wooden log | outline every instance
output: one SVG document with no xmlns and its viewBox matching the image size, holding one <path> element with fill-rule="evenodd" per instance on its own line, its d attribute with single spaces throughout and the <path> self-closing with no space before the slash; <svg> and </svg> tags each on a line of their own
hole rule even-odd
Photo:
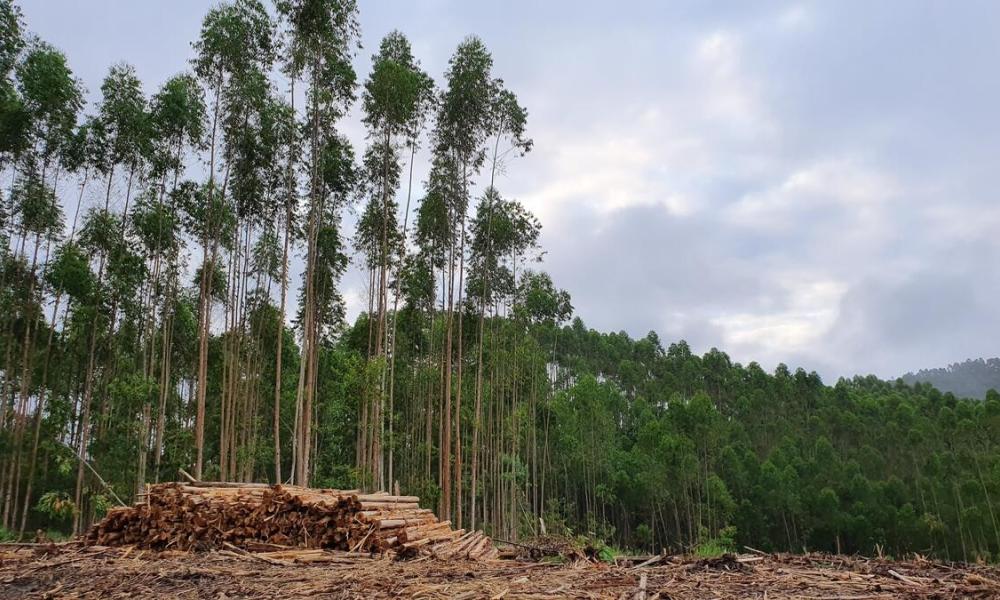
<svg viewBox="0 0 1000 600">
<path fill-rule="evenodd" d="M 398 503 L 419 503 L 419 497 L 415 496 L 392 496 L 383 493 L 381 494 L 374 494 L 352 495 L 352 499 L 361 502 Z"/>
<path fill-rule="evenodd" d="M 397 510 L 410 509 L 420 509 L 419 504 L 415 502 L 411 503 L 397 502 L 366 501 L 361 503 L 361 509 L 366 511 L 370 510 L 389 509 Z"/>
<path fill-rule="evenodd" d="M 94 525 L 84 538 L 87 544 L 130 545 L 158 550 L 223 549 L 235 552 L 227 544 L 243 550 L 310 549 L 357 549 L 364 552 L 396 551 L 400 556 L 411 556 L 417 552 L 430 552 L 436 555 L 478 556 L 491 551 L 491 544 L 483 532 L 452 531 L 450 522 L 437 520 L 431 510 L 419 508 L 419 497 L 381 492 L 363 494 L 356 490 L 312 489 L 293 486 L 220 482 L 188 481 L 149 485 L 143 502 L 133 506 L 112 509 L 101 522 Z"/>
<path fill-rule="evenodd" d="M 422 538 L 424 539 L 419 539 L 415 541 L 409 542 L 402 544 L 403 547 L 407 549 L 412 549 L 427 545 L 432 541 L 428 538 Z"/>
</svg>

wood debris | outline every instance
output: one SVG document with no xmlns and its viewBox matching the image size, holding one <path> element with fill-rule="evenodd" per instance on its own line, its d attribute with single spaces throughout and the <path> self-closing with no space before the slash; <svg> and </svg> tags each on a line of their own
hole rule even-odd
<svg viewBox="0 0 1000 600">
<path fill-rule="evenodd" d="M 419 497 L 396 495 L 380 492 L 368 494 L 355 490 L 318 489 L 278 485 L 195 482 L 191 483 L 163 483 L 150 486 L 142 501 L 133 506 L 112 508 L 103 520 L 93 526 L 84 538 L 86 543 L 107 546 L 133 545 L 150 550 L 215 550 L 269 552 L 300 548 L 337 550 L 361 553 L 392 553 L 401 559 L 423 554 L 448 559 L 490 559 L 497 555 L 489 537 L 481 531 L 453 530 L 449 521 L 439 521 L 431 510 L 419 507 Z"/>
<path fill-rule="evenodd" d="M 156 551 L 96 546 L 60 546 L 54 554 L 41 548 L 9 547 L 0 561 L 0 599 L 57 597 L 94 598 L 279 598 L 311 597 L 364 599 L 401 598 L 445 599 L 449 598 L 531 600 L 572 598 L 599 599 L 692 600 L 696 599 L 767 600 L 872 600 L 991 599 L 1000 597 L 1000 570 L 997 566 L 948 564 L 923 560 L 895 561 L 831 555 L 759 555 L 754 562 L 741 562 L 747 555 L 712 561 L 671 555 L 640 569 L 579 561 L 569 564 L 490 560 L 477 561 L 393 560 L 390 554 L 372 556 L 313 548 L 273 549 L 257 553 L 227 549 L 207 552 Z"/>
</svg>

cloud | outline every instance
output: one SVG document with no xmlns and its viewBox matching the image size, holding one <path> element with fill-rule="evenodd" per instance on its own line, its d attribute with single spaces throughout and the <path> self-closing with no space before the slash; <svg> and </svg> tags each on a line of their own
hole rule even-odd
<svg viewBox="0 0 1000 600">
<path fill-rule="evenodd" d="M 846 289 L 846 285 L 841 281 L 816 279 L 809 273 L 778 275 L 770 284 L 779 291 L 777 304 L 756 312 L 733 312 L 715 317 L 712 322 L 720 331 L 725 342 L 724 346 L 739 355 L 756 353 L 758 362 L 772 363 L 785 361 L 788 355 L 809 355 L 816 346 L 822 344 L 824 336 L 829 335 L 838 317 L 838 304 Z"/>
<path fill-rule="evenodd" d="M 397 26 L 410 36 L 423 65 L 439 79 L 456 44 L 468 33 L 479 34 L 493 51 L 496 69 L 529 110 L 528 133 L 536 141 L 532 153 L 509 163 L 497 179 L 501 193 L 521 200 L 542 219 L 546 264 L 556 283 L 570 291 L 579 315 L 592 326 L 639 336 L 656 329 L 667 342 L 685 337 L 697 352 L 718 346 L 739 361 L 818 369 L 825 379 L 871 372 L 885 377 L 977 356 L 997 356 L 1000 238 L 996 173 L 1000 171 L 1000 79 L 992 76 L 1000 49 L 1000 6 L 995 3 L 937 3 L 914 8 L 903 0 L 864 4 L 774 0 L 757 3 L 636 2 L 624 10 L 604 2 L 468 3 L 431 0 L 420 3 L 389 1 L 361 7 L 366 48 L 356 62 L 363 74 L 379 37 Z M 148 90 L 183 67 L 204 10 L 203 3 L 187 0 L 168 14 L 171 35 L 143 41 L 128 32 L 148 31 L 162 11 L 145 3 L 110 3 L 82 10 L 71 0 L 23 3 L 30 26 L 63 49 L 93 91 L 110 63 L 128 57 L 148 81 Z M 350 317 L 366 307 L 367 275 L 354 265 L 343 280 Z M 360 149 L 365 142 L 357 110 L 341 127 Z M 122 36 L 92 37 L 113 13 Z M 427 153 L 417 159 L 415 181 L 426 178 Z"/>
<path fill-rule="evenodd" d="M 778 23 L 779 27 L 785 30 L 793 32 L 800 32 L 809 28 L 812 20 L 812 15 L 808 9 L 803 5 L 799 4 L 795 4 L 781 11 L 778 18 Z"/>
<path fill-rule="evenodd" d="M 851 219 L 870 226 L 878 219 L 886 205 L 900 194 L 899 185 L 888 175 L 855 163 L 850 159 L 827 159 L 793 171 L 776 186 L 748 193 L 730 207 L 727 217 L 736 225 L 762 228 L 789 229 L 800 225 L 804 216 L 821 211 L 843 211 Z"/>
</svg>

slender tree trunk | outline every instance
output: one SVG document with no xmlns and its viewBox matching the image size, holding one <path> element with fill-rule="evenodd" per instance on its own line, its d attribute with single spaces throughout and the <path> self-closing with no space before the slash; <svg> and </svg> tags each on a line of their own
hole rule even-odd
<svg viewBox="0 0 1000 600">
<path fill-rule="evenodd" d="M 458 302 L 457 349 L 457 373 L 455 427 L 455 500 L 457 526 L 461 529 L 463 525 L 463 515 L 462 506 L 463 502 L 462 485 L 463 481 L 462 454 L 461 416 L 463 364 L 463 317 L 464 311 L 462 307 L 464 284 L 465 230 L 465 212 L 463 211 L 460 223 L 460 236 Z"/>
<path fill-rule="evenodd" d="M 20 477 L 23 434 L 26 424 L 28 393 L 30 388 L 33 339 L 33 324 L 35 320 L 33 304 L 38 252 L 41 240 L 41 234 L 37 232 L 32 256 L 27 297 L 24 302 L 24 311 L 25 329 L 22 345 L 20 389 L 13 416 L 13 429 L 12 450 L 9 462 L 9 472 L 5 479 L 7 483 L 4 499 L 3 524 L 5 528 L 11 528 L 11 523 L 16 514 L 16 503 L 20 497 L 17 485 Z"/>
<path fill-rule="evenodd" d="M 450 241 L 448 264 L 448 282 L 444 353 L 444 382 L 442 391 L 443 397 L 440 454 L 440 483 L 442 490 L 440 516 L 441 520 L 451 520 L 451 433 L 452 401 L 452 358 L 454 290 L 455 240 Z"/>
<path fill-rule="evenodd" d="M 74 509 L 73 530 L 74 534 L 81 533 L 81 518 L 83 494 L 84 471 L 89 435 L 91 415 L 91 403 L 93 395 L 96 346 L 100 321 L 99 315 L 100 307 L 100 297 L 94 303 L 95 310 L 98 314 L 91 325 L 91 333 L 89 342 L 88 357 L 84 383 L 84 391 L 81 403 L 81 410 L 82 414 L 79 435 L 78 464 L 74 497 Z M 104 210 L 104 214 L 108 213 L 115 166 L 112 164 L 108 177 Z M 100 258 L 97 281 L 98 291 L 104 284 L 105 256 L 102 254 Z"/>
<path fill-rule="evenodd" d="M 205 405 L 207 390 L 207 360 L 209 327 L 211 320 L 211 282 L 214 269 L 214 241 L 211 262 L 208 262 L 208 254 L 207 250 L 209 234 L 212 227 L 211 218 L 205 225 L 205 233 L 203 239 L 203 259 L 199 295 L 199 351 L 198 364 L 195 435 L 196 454 L 195 479 L 202 479 L 204 453 Z M 210 215 L 214 208 L 215 184 L 216 140 L 223 76 L 220 66 L 215 93 L 215 104 L 210 144 L 209 177 L 208 183 Z"/>
<path fill-rule="evenodd" d="M 294 154 L 293 143 L 289 143 L 287 176 L 288 196 L 286 203 L 286 218 L 283 243 L 282 264 L 280 287 L 280 307 L 276 346 L 275 388 L 273 412 L 273 432 L 275 475 L 275 484 L 282 483 L 281 466 L 280 421 L 281 411 L 282 359 L 287 290 L 289 242 L 292 223 L 293 207 L 295 199 Z M 290 98 L 293 120 L 295 120 L 295 96 L 294 92 L 295 78 L 292 76 L 290 86 Z"/>
<path fill-rule="evenodd" d="M 280 307 L 276 346 L 275 389 L 273 411 L 273 429 L 275 473 L 275 484 L 281 483 L 281 456 L 280 433 L 282 371 L 282 362 L 284 323 L 284 318 L 286 307 L 287 274 L 288 266 L 289 234 L 291 227 L 291 212 L 289 208 L 286 212 L 286 222 L 283 245 L 282 264 L 280 288 Z"/>
<path fill-rule="evenodd" d="M 395 481 L 393 455 L 393 451 L 395 447 L 394 436 L 394 407 L 396 342 L 398 319 L 398 306 L 400 297 L 402 258 L 400 268 L 397 272 L 394 295 L 392 335 L 391 339 L 389 369 L 389 437 L 390 451 L 388 457 L 388 479 L 391 484 Z M 413 172 L 413 163 L 415 155 L 416 141 L 412 140 L 410 145 L 411 149 L 406 207 L 404 213 L 402 236 L 405 244 L 410 208 Z"/>
</svg>

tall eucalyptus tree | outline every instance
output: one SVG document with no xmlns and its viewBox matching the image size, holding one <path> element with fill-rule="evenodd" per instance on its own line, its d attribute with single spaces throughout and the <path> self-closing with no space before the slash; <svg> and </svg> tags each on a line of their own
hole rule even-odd
<svg viewBox="0 0 1000 600">
<path fill-rule="evenodd" d="M 499 84 L 492 76 L 492 57 L 480 39 L 471 35 L 460 44 L 451 58 L 445 75 L 446 87 L 442 91 L 434 133 L 435 155 L 451 166 L 447 175 L 454 180 L 447 187 L 453 191 L 444 196 L 449 215 L 450 231 L 448 243 L 447 298 L 445 317 L 444 370 L 440 468 L 439 481 L 442 488 L 440 512 L 443 519 L 450 519 L 454 499 L 452 495 L 452 427 L 455 428 L 455 449 L 456 467 L 454 471 L 457 494 L 461 498 L 461 464 L 462 336 L 462 311 L 455 315 L 455 307 L 462 304 L 467 212 L 471 180 L 480 171 L 486 156 L 485 144 L 490 131 L 492 108 Z M 453 385 L 453 353 L 457 339 L 456 375 L 457 385 Z M 457 521 L 461 522 L 462 507 L 460 501 L 457 505 Z M 455 397 L 455 417 L 452 421 L 452 396 Z"/>
<path fill-rule="evenodd" d="M 54 183 L 58 175 L 51 173 L 50 167 L 58 163 L 61 152 L 69 144 L 77 116 L 82 104 L 82 92 L 80 84 L 74 77 L 64 54 L 42 41 L 34 39 L 16 66 L 18 97 L 10 119 L 12 139 L 8 143 L 12 157 L 18 158 L 13 170 L 36 179 L 32 189 L 54 188 L 49 179 L 50 174 Z M 6 313 L 5 324 L 13 324 L 14 313 Z M 10 373 L 11 361 L 5 360 L 5 372 Z M 25 230 L 20 237 L 21 251 L 26 238 Z M 5 52 L 19 46 L 9 42 Z M 13 193 L 11 197 L 11 211 L 15 210 Z M 5 62 L 13 57 L 4 56 Z M 12 188 L 16 177 L 12 177 Z M 8 383 L 14 378 L 7 378 Z"/>
<path fill-rule="evenodd" d="M 469 302 L 481 311 L 478 335 L 477 370 L 471 451 L 470 526 L 475 527 L 480 464 L 480 437 L 482 425 L 483 397 L 483 359 L 485 307 L 503 304 L 513 299 L 517 288 L 517 282 L 512 262 L 515 257 L 524 255 L 537 247 L 541 227 L 537 219 L 518 202 L 502 198 L 494 186 L 489 186 L 480 201 L 471 229 L 470 273 L 468 283 Z"/>
<path fill-rule="evenodd" d="M 78 174 L 83 170 L 68 239 L 56 249 L 45 274 L 45 282 L 54 297 L 43 362 L 33 420 L 33 435 L 19 531 L 19 538 L 24 533 L 31 503 L 44 415 L 49 403 L 49 395 L 56 395 L 56 386 L 50 386 L 50 372 L 62 366 L 53 360 L 53 351 L 64 337 L 66 320 L 73 302 L 86 302 L 90 287 L 91 274 L 87 260 L 75 240 L 79 214 L 95 156 L 99 150 L 93 120 L 89 119 L 79 126 L 61 153 L 61 160 L 66 171 Z M 68 297 L 62 320 L 64 325 L 57 338 L 57 324 L 62 300 L 64 296 Z"/>
<path fill-rule="evenodd" d="M 294 78 L 290 84 L 291 102 L 282 105 L 281 115 L 277 123 L 276 132 L 283 130 L 283 142 L 279 147 L 283 155 L 274 165 L 279 168 L 284 163 L 284 194 L 278 194 L 282 199 L 274 204 L 279 214 L 275 214 L 276 226 L 279 222 L 282 233 L 280 269 L 275 275 L 279 284 L 279 301 L 276 328 L 274 394 L 272 414 L 272 438 L 273 446 L 274 480 L 276 484 L 282 481 L 281 424 L 283 380 L 283 359 L 290 246 L 296 222 L 296 213 L 298 201 L 297 179 L 295 175 L 295 164 L 301 145 L 301 137 L 294 106 Z"/>
<path fill-rule="evenodd" d="M 205 193 L 212 206 L 224 206 L 229 169 L 225 169 L 219 186 L 219 165 L 218 138 L 219 128 L 230 115 L 228 111 L 234 104 L 226 100 L 234 78 L 250 78 L 252 73 L 266 74 L 276 55 L 274 24 L 263 4 L 257 0 L 235 0 L 215 7 L 206 14 L 198 41 L 194 45 L 197 55 L 193 62 L 195 72 L 211 92 L 213 105 L 209 142 L 208 178 Z M 230 239 L 222 231 L 223 223 L 214 217 L 223 217 L 226 211 L 212 210 L 204 215 L 210 219 L 201 226 L 202 260 L 199 281 L 199 338 L 195 438 L 196 453 L 195 476 L 200 477 L 203 471 L 206 400 L 208 377 L 208 343 L 211 321 L 211 309 L 219 241 Z"/>
<path fill-rule="evenodd" d="M 54 193 L 62 165 L 62 155 L 72 139 L 72 132 L 82 101 L 82 89 L 69 67 L 65 55 L 38 39 L 31 40 L 15 67 L 17 86 L 16 93 L 6 82 L 10 67 L 22 45 L 17 38 L 19 17 L 16 8 L 7 5 L 0 8 L 0 18 L 7 33 L 16 37 L 4 40 L 0 58 L 5 99 L 2 119 L 5 139 L 0 145 L 14 161 L 10 203 L 12 222 L 19 224 L 20 253 L 23 257 L 25 241 L 33 233 L 35 242 L 30 266 L 25 271 L 27 285 L 13 311 L 5 311 L 3 328 L 6 335 L 4 369 L 4 398 L 14 398 L 6 393 L 16 379 L 21 380 L 16 409 L 4 413 L 16 415 L 13 441 L 18 451 L 9 456 L 0 480 L 5 484 L 4 503 L 4 524 L 10 524 L 16 511 L 23 460 L 22 447 L 27 417 L 28 396 L 32 390 L 34 344 L 40 329 L 48 327 L 41 313 L 43 300 L 41 283 L 37 272 L 39 248 L 43 239 L 47 240 L 44 260 L 47 265 L 53 240 L 61 233 L 62 214 Z M 16 322 L 20 322 L 20 377 L 15 378 L 12 361 Z M 10 281 L 6 272 L 0 277 L 5 288 Z"/>
<path fill-rule="evenodd" d="M 295 434 L 293 438 L 293 476 L 296 483 L 307 486 L 310 475 L 313 409 L 318 365 L 320 330 L 333 324 L 337 308 L 336 290 L 330 287 L 342 271 L 342 250 L 339 235 L 339 209 L 350 194 L 354 183 L 353 154 L 347 141 L 337 134 L 335 126 L 353 101 L 356 77 L 351 61 L 356 47 L 359 33 L 356 2 L 352 0 L 280 0 L 276 5 L 290 25 L 289 62 L 287 69 L 293 80 L 301 78 L 306 82 L 306 119 L 303 127 L 307 141 L 306 165 L 308 205 L 305 231 L 307 254 L 303 288 L 301 324 L 302 337 L 300 370 L 296 400 Z"/>
<path fill-rule="evenodd" d="M 270 230 L 275 212 L 271 203 L 281 170 L 277 164 L 279 146 L 284 140 L 273 129 L 277 116 L 271 112 L 276 106 L 270 81 L 261 71 L 251 71 L 232 77 L 225 101 L 227 117 L 222 125 L 226 142 L 224 154 L 229 175 L 227 188 L 236 221 L 231 237 L 225 245 L 229 251 L 229 297 L 225 304 L 226 332 L 224 336 L 219 431 L 220 477 L 227 479 L 237 472 L 238 423 L 247 411 L 250 399 L 239 391 L 246 376 L 244 358 L 250 348 L 244 348 L 246 328 L 246 301 L 251 285 L 251 245 L 255 232 Z"/>
<path fill-rule="evenodd" d="M 102 381 L 107 383 L 112 374 L 109 364 L 97 365 L 97 341 L 106 329 L 113 330 L 119 300 L 123 299 L 122 287 L 116 284 L 134 275 L 130 268 L 127 249 L 123 242 L 125 216 L 135 177 L 148 151 L 148 116 L 141 84 L 132 66 L 117 65 L 111 68 L 101 87 L 102 97 L 96 122 L 101 135 L 97 168 L 106 178 L 105 198 L 102 211 L 92 210 L 87 215 L 81 237 L 81 246 L 90 252 L 92 259 L 97 261 L 96 291 L 87 310 L 92 311 L 83 394 L 81 401 L 76 492 L 74 498 L 77 509 L 74 515 L 74 531 L 80 531 L 83 523 L 81 519 L 85 465 L 91 435 L 92 407 L 97 369 L 102 371 Z M 115 176 L 119 167 L 126 169 L 128 176 L 123 215 L 111 214 L 111 200 Z M 108 405 L 106 395 L 102 399 L 102 417 L 106 415 Z"/>
<path fill-rule="evenodd" d="M 50 45 L 35 39 L 30 44 L 23 56 L 16 64 L 17 92 L 8 90 L 12 104 L 6 107 L 10 112 L 5 117 L 12 138 L 3 142 L 10 157 L 14 158 L 11 190 L 14 191 L 18 172 L 33 179 L 32 190 L 41 190 L 51 186 L 48 179 L 49 167 L 58 162 L 60 152 L 68 144 L 77 115 L 82 103 L 82 93 L 79 82 L 74 78 L 65 56 Z M 5 41 L 3 59 L 7 70 L 21 44 L 15 40 Z M 16 34 L 18 19 L 16 10 L 8 6 L 2 21 L 11 34 Z M 12 336 L 16 312 L 5 312 L 3 331 L 6 336 Z M 12 226 L 18 209 L 12 192 L 6 212 Z M 4 372 L 10 374 L 13 343 L 9 343 L 5 353 Z M 28 231 L 22 228 L 15 250 L 22 255 Z M 4 390 L 12 383 L 14 377 L 5 377 Z M 38 193 L 22 194 L 22 198 L 38 197 Z M 2 73 L 6 81 L 7 71 Z M 31 270 L 33 279 L 35 266 Z"/>
<path fill-rule="evenodd" d="M 392 446 L 384 450 L 383 437 L 388 359 L 391 335 L 387 324 L 390 271 L 394 264 L 400 264 L 406 233 L 400 230 L 398 222 L 398 204 L 394 198 L 400 183 L 402 168 L 400 152 L 405 144 L 411 145 L 411 169 L 416 139 L 432 96 L 433 84 L 414 59 L 409 41 L 401 32 L 393 31 L 383 38 L 378 52 L 373 58 L 372 72 L 364 85 L 363 101 L 364 119 L 370 142 L 365 158 L 368 204 L 359 223 L 358 239 L 372 274 L 369 305 L 374 307 L 370 318 L 377 314 L 372 357 L 377 363 L 379 388 L 371 408 L 370 420 L 371 428 L 361 468 L 369 470 L 376 486 L 384 488 L 386 484 L 385 464 L 389 464 L 388 482 L 392 483 Z M 392 431 L 392 405 L 389 405 L 389 427 Z"/>
<path fill-rule="evenodd" d="M 180 274 L 181 218 L 178 203 L 178 189 L 188 153 L 200 151 L 205 145 L 207 110 L 202 87 L 193 75 L 183 74 L 170 78 L 152 98 L 151 116 L 157 155 L 155 171 L 159 176 L 159 189 L 155 205 L 148 208 L 156 218 L 145 225 L 145 239 L 147 250 L 154 258 L 147 331 L 156 332 L 155 313 L 158 303 L 160 314 L 160 337 L 157 409 L 153 448 L 154 479 L 159 482 L 168 401 L 173 380 L 171 367 L 173 328 Z M 152 374 L 155 367 L 155 334 L 147 334 L 149 347 L 147 372 Z M 162 271 L 166 275 L 161 283 L 159 275 Z"/>
<path fill-rule="evenodd" d="M 480 264 L 477 341 L 476 371 L 471 474 L 471 493 L 470 497 L 471 527 L 475 527 L 475 513 L 479 446 L 478 442 L 481 425 L 483 382 L 483 361 L 486 307 L 494 305 L 491 290 L 496 254 L 506 256 L 507 249 L 495 249 L 492 223 L 496 200 L 500 198 L 495 186 L 496 175 L 502 164 L 503 158 L 509 154 L 522 155 L 531 150 L 532 141 L 525 137 L 526 110 L 520 106 L 512 91 L 500 88 L 493 98 L 490 123 L 490 134 L 493 138 L 493 144 L 489 186 L 477 210 L 477 217 L 485 214 L 485 221 L 479 232 L 478 260 Z M 508 144 L 501 154 L 500 149 L 502 141 Z"/>
</svg>

